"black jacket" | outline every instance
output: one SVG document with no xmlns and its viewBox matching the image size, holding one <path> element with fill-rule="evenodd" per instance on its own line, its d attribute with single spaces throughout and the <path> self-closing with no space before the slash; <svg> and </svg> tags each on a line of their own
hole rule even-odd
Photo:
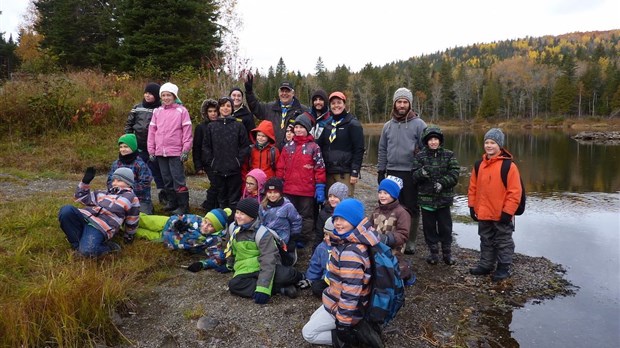
<svg viewBox="0 0 620 348">
<path fill-rule="evenodd" d="M 248 108 L 244 105 L 242 107 L 237 110 L 233 112 L 233 115 L 236 119 L 242 123 L 246 130 L 248 134 L 248 138 L 250 133 L 256 126 L 254 119 L 254 117 Z"/>
<path fill-rule="evenodd" d="M 320 147 L 323 154 L 326 170 L 328 174 L 351 174 L 351 176 L 358 177 L 360 172 L 363 159 L 364 149 L 364 135 L 362 125 L 356 117 L 347 112 L 343 117 L 334 116 L 333 122 L 342 119 L 336 130 L 336 137 L 333 143 L 329 141 L 329 137 L 334 127 L 331 122 L 326 125 L 317 142 Z"/>
<path fill-rule="evenodd" d="M 207 119 L 196 126 L 194 132 L 192 150 L 192 155 L 194 166 L 195 171 L 197 172 L 201 170 L 206 171 L 207 169 L 205 163 L 203 160 L 203 143 L 207 128 L 210 121 Z"/>
<path fill-rule="evenodd" d="M 221 118 L 208 124 L 203 141 L 203 152 L 202 157 L 207 169 L 215 174 L 226 176 L 241 173 L 241 165 L 249 154 L 250 149 L 248 136 L 245 127 L 232 116 L 224 118 Z"/>
<path fill-rule="evenodd" d="M 281 127 L 282 123 L 282 112 L 279 100 L 267 103 L 261 103 L 253 92 L 246 92 L 246 98 L 250 110 L 254 115 L 257 118 L 261 120 L 268 120 L 272 122 L 276 139 L 276 146 L 281 150 L 284 144 L 286 129 L 288 125 L 294 124 L 295 118 L 304 112 L 309 111 L 307 107 L 301 104 L 295 96 L 293 99 L 292 105 L 287 112 L 284 122 L 284 127 Z"/>
</svg>

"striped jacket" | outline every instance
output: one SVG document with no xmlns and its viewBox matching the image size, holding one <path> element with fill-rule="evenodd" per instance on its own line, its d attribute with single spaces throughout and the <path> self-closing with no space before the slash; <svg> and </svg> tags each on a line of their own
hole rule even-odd
<svg viewBox="0 0 620 348">
<path fill-rule="evenodd" d="M 85 205 L 80 211 L 85 218 L 95 227 L 103 233 L 110 239 L 119 231 L 122 224 L 124 223 L 126 228 L 125 233 L 131 235 L 135 234 L 139 223 L 140 204 L 138 199 L 131 189 L 121 189 L 116 193 L 117 188 L 113 188 L 108 191 L 90 191 L 90 185 L 80 182 L 75 193 L 75 200 Z"/>
<path fill-rule="evenodd" d="M 339 323 L 346 326 L 355 326 L 363 317 L 363 312 L 369 301 L 371 274 L 371 263 L 369 256 L 368 247 L 379 243 L 377 236 L 370 230 L 363 227 L 368 220 L 364 219 L 356 228 L 340 236 L 336 235 L 332 230 L 329 234 L 328 242 L 331 246 L 327 277 L 330 286 L 323 291 L 322 301 L 325 309 L 334 316 Z"/>
</svg>

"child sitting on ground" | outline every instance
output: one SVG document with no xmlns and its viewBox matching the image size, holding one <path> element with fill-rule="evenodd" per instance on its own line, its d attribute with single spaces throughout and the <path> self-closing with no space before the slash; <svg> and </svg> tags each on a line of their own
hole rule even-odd
<svg viewBox="0 0 620 348">
<path fill-rule="evenodd" d="M 405 245 L 408 240 L 411 221 L 411 216 L 408 210 L 399 203 L 398 199 L 403 183 L 401 178 L 393 176 L 388 176 L 381 181 L 378 190 L 378 199 L 379 205 L 374 210 L 372 216 L 372 223 L 373 227 L 378 234 L 381 241 L 392 249 L 394 255 L 398 258 L 401 276 L 407 285 L 412 285 L 415 280 L 408 261 L 403 258 L 403 254 Z"/>
<path fill-rule="evenodd" d="M 264 186 L 267 178 L 264 172 L 260 169 L 252 169 L 245 177 L 245 184 L 243 189 L 242 198 L 254 198 L 260 203 L 263 197 L 264 191 Z"/>
<path fill-rule="evenodd" d="M 150 169 L 139 155 L 138 148 L 137 139 L 135 134 L 125 134 L 118 139 L 119 151 L 119 158 L 112 163 L 111 168 L 108 174 L 107 185 L 108 189 L 112 188 L 113 176 L 116 169 L 123 167 L 129 168 L 134 174 L 134 187 L 133 191 L 140 201 L 140 211 L 145 214 L 153 214 L 153 206 L 151 198 L 151 184 L 153 177 Z"/>
<path fill-rule="evenodd" d="M 247 198 L 239 201 L 236 208 L 235 217 L 235 222 L 229 226 L 228 231 L 229 239 L 225 250 L 227 271 L 234 270 L 234 275 L 228 284 L 231 294 L 247 298 L 252 298 L 256 304 L 264 304 L 268 303 L 272 295 L 280 293 L 292 298 L 297 297 L 297 290 L 295 285 L 303 276 L 293 268 L 282 265 L 279 252 L 274 235 L 275 233 L 262 225 L 258 218 L 259 204 L 255 199 Z"/>
<path fill-rule="evenodd" d="M 327 279 L 327 268 L 329 260 L 329 255 L 331 248 L 325 239 L 315 248 L 304 277 L 297 285 L 301 289 L 311 288 L 313 295 L 319 298 L 321 298 L 324 289 L 328 286 Z M 326 237 L 334 228 L 331 216 L 329 217 L 324 225 L 323 232 Z M 346 189 L 346 185 L 339 183 L 334 183 L 343 185 Z"/>
<path fill-rule="evenodd" d="M 221 209 L 217 208 L 212 210 L 206 214 L 204 218 L 194 214 L 174 215 L 169 218 L 163 228 L 163 234 L 162 238 L 165 246 L 170 249 L 178 249 L 187 250 L 193 253 L 206 253 L 210 257 L 208 248 L 215 247 L 221 251 L 221 239 L 227 225 L 227 219 L 233 213 L 229 208 Z M 219 261 L 223 264 L 223 256 Z"/>
<path fill-rule="evenodd" d="M 340 182 L 336 182 L 331 185 L 328 191 L 327 204 L 325 204 L 321 210 L 318 215 L 317 220 L 315 227 L 315 244 L 313 249 L 324 240 L 324 227 L 327 220 L 331 217 L 336 206 L 343 200 L 348 197 L 348 186 Z"/>
<path fill-rule="evenodd" d="M 275 231 L 283 242 L 287 245 L 287 258 L 282 260 L 283 265 L 287 266 L 291 266 L 295 264 L 297 260 L 297 254 L 293 236 L 294 237 L 301 233 L 302 219 L 293 205 L 287 198 L 283 196 L 283 183 L 281 179 L 272 176 L 265 184 L 265 199 L 263 200 L 259 209 L 259 216 L 264 226 Z"/>
<path fill-rule="evenodd" d="M 113 174 L 112 187 L 106 191 L 90 191 L 90 182 L 94 179 L 96 172 L 94 167 L 88 167 L 82 179 L 77 188 L 74 196 L 77 201 L 86 206 L 82 210 L 70 205 L 66 205 L 61 208 L 58 215 L 61 228 L 72 248 L 85 256 L 97 257 L 112 252 L 119 251 L 121 247 L 111 240 L 120 230 L 121 226 L 125 225 L 124 239 L 126 244 L 132 243 L 139 223 L 140 203 L 132 189 L 134 182 L 134 173 L 128 168 L 118 168 Z"/>
</svg>

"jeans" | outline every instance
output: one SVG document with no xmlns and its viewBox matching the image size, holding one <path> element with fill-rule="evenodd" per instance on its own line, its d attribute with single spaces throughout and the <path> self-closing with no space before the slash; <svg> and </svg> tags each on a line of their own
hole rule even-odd
<svg viewBox="0 0 620 348">
<path fill-rule="evenodd" d="M 110 251 L 110 248 L 103 243 L 107 240 L 105 234 L 89 224 L 83 215 L 76 207 L 69 205 L 65 205 L 60 210 L 58 216 L 61 228 L 65 234 L 72 248 L 84 256 L 97 257 Z"/>
</svg>

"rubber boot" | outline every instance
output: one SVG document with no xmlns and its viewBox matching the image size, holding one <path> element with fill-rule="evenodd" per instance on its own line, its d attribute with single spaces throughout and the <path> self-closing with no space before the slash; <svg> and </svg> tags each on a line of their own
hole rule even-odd
<svg viewBox="0 0 620 348">
<path fill-rule="evenodd" d="M 358 341 L 363 345 L 361 346 L 376 348 L 383 348 L 384 346 L 381 336 L 381 331 L 379 327 L 375 325 L 372 325 L 365 320 L 361 320 L 353 329 Z"/>
<path fill-rule="evenodd" d="M 176 199 L 178 204 L 178 208 L 172 211 L 172 214 L 179 215 L 185 214 L 189 213 L 189 191 L 186 191 L 182 192 L 177 192 L 176 195 Z"/>
<path fill-rule="evenodd" d="M 168 212 L 172 211 L 178 208 L 178 205 L 176 193 L 174 189 L 166 189 L 166 195 L 168 199 L 168 203 L 165 205 L 163 209 Z"/>
<path fill-rule="evenodd" d="M 498 282 L 508 278 L 511 276 L 510 269 L 510 264 L 508 263 L 498 263 L 497 268 L 492 277 L 492 281 L 494 282 Z"/>
<path fill-rule="evenodd" d="M 443 260 L 446 265 L 454 265 L 456 264 L 456 260 L 452 258 L 451 253 L 451 244 L 446 244 L 442 243 L 442 252 Z"/>
<path fill-rule="evenodd" d="M 406 244 L 406 247 L 404 253 L 411 255 L 415 254 L 416 248 L 416 243 L 420 221 L 420 215 L 419 211 L 416 215 L 415 211 L 412 215 L 411 224 L 409 234 L 409 238 Z"/>
<path fill-rule="evenodd" d="M 493 271 L 490 269 L 484 268 L 478 265 L 474 268 L 469 268 L 469 272 L 470 274 L 478 276 L 479 275 L 487 275 L 491 273 Z"/>
<path fill-rule="evenodd" d="M 430 244 L 429 246 L 428 244 L 430 255 L 426 258 L 426 262 L 432 265 L 436 265 L 439 261 L 439 248 L 437 244 Z"/>
<path fill-rule="evenodd" d="M 163 205 L 167 205 L 168 201 L 169 201 L 168 198 L 167 190 L 163 189 L 160 189 L 158 193 L 158 199 L 160 204 Z"/>
</svg>

